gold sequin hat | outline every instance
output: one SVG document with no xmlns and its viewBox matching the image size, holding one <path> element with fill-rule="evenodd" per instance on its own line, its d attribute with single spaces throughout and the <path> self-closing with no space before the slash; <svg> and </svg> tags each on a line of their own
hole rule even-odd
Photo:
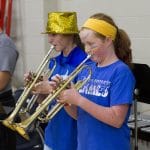
<svg viewBox="0 0 150 150">
<path fill-rule="evenodd" d="M 46 32 L 43 33 L 47 34 L 49 33 L 58 34 L 77 34 L 79 33 L 77 25 L 77 17 L 76 12 L 52 12 L 48 13 L 48 19 L 46 28 Z"/>
</svg>

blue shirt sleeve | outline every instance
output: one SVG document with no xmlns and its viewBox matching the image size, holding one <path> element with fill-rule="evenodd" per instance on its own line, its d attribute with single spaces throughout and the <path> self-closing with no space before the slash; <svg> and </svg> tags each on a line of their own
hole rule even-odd
<svg viewBox="0 0 150 150">
<path fill-rule="evenodd" d="M 135 80 L 132 73 L 131 72 L 131 71 L 124 69 L 123 71 L 123 68 L 121 72 L 117 72 L 117 73 L 114 79 L 113 78 L 113 82 L 111 87 L 110 98 L 110 104 L 111 106 L 115 105 L 126 104 L 132 104 L 134 91 L 135 84 Z"/>
</svg>

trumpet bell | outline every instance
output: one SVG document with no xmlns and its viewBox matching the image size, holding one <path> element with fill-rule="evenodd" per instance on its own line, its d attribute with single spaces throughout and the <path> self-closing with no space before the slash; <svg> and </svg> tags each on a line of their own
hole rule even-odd
<svg viewBox="0 0 150 150">
<path fill-rule="evenodd" d="M 6 119 L 2 121 L 2 124 L 12 130 L 15 131 L 15 129 L 12 123 L 8 121 L 10 120 Z"/>
<path fill-rule="evenodd" d="M 42 61 L 38 68 L 37 67 L 36 76 L 35 75 L 34 79 L 31 84 L 28 84 L 24 89 L 24 90 L 18 100 L 16 104 L 16 106 L 12 112 L 6 119 L 2 120 L 2 124 L 7 127 L 14 131 L 17 130 L 17 132 L 21 134 L 21 135 L 25 135 L 24 137 L 27 139 L 28 139 L 28 135 L 27 137 L 26 135 L 23 130 L 19 128 L 21 126 L 17 127 L 16 126 L 15 120 L 16 116 L 18 116 L 21 109 L 26 100 L 29 95 L 29 94 L 32 90 L 35 84 L 36 83 L 43 72 L 44 69 L 50 60 L 52 58 L 50 58 L 52 51 L 56 50 L 55 49 L 53 45 L 52 45 L 49 50 L 47 54 Z"/>
<path fill-rule="evenodd" d="M 30 140 L 28 133 L 26 132 L 24 128 L 20 126 L 20 122 L 19 124 L 16 125 L 18 126 L 14 125 L 15 127 L 14 128 L 21 136 L 27 140 Z"/>
</svg>

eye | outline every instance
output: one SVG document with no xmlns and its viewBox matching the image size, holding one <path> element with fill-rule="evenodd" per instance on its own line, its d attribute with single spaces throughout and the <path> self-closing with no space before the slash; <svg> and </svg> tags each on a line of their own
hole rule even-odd
<svg viewBox="0 0 150 150">
<path fill-rule="evenodd" d="M 96 45 L 92 45 L 91 48 L 92 49 L 94 49 L 98 47 Z"/>
<path fill-rule="evenodd" d="M 56 36 L 56 34 L 52 34 L 52 36 Z"/>
<path fill-rule="evenodd" d="M 95 48 L 96 47 L 98 46 L 94 43 L 93 42 L 89 42 L 88 44 L 91 49 Z"/>
</svg>

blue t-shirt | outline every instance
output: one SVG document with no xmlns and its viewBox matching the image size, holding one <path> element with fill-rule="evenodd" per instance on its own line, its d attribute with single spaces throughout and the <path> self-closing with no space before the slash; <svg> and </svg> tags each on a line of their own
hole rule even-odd
<svg viewBox="0 0 150 150">
<path fill-rule="evenodd" d="M 75 120 L 68 115 L 64 109 L 63 107 L 55 116 L 52 120 L 50 120 L 45 130 L 45 144 L 54 150 L 76 150 L 77 148 L 77 124 L 76 120 Z M 78 47 L 75 47 L 67 57 L 64 57 L 62 53 L 58 56 L 55 59 L 57 64 L 53 73 L 52 76 L 56 74 L 59 74 L 65 78 L 66 77 L 74 70 L 74 68 L 80 64 L 82 60 L 86 58 L 86 56 L 85 52 Z M 53 60 L 50 63 L 49 68 L 52 68 L 54 63 Z M 49 107 L 53 107 L 53 104 L 55 104 L 55 100 L 52 105 Z"/>
<path fill-rule="evenodd" d="M 127 65 L 126 65 L 121 61 L 119 60 L 114 63 L 105 67 L 97 67 L 95 63 L 91 63 L 92 75 L 91 79 L 82 87 L 79 91 L 83 96 L 99 105 L 107 107 L 124 104 L 132 104 L 134 87 L 135 83 L 135 80 L 132 73 Z M 78 146 L 77 150 L 130 150 L 130 131 L 127 125 L 127 121 L 129 116 L 130 110 L 129 110 L 125 120 L 123 124 L 120 128 L 116 128 L 102 122 L 93 117 L 89 114 L 80 108 L 78 106 L 78 116 L 77 120 L 78 132 Z M 79 80 L 83 80 L 85 78 L 85 74 L 87 77 L 87 72 L 83 71 L 79 76 Z"/>
</svg>

